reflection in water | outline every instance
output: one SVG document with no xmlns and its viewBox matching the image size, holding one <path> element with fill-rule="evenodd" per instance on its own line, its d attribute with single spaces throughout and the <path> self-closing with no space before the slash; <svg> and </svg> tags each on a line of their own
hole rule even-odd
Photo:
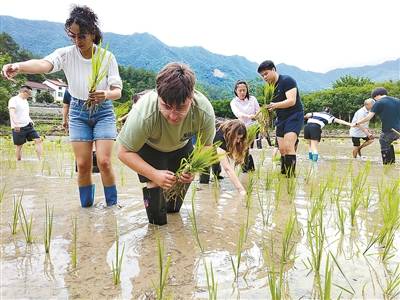
<svg viewBox="0 0 400 300">
<path fill-rule="evenodd" d="M 388 285 L 400 260 L 399 252 L 393 252 L 393 257 L 382 264 L 379 245 L 374 246 L 363 256 L 368 243 L 383 223 L 382 209 L 379 200 L 378 185 L 387 185 L 399 180 L 399 165 L 389 168 L 382 168 L 377 142 L 365 149 L 365 158 L 356 160 L 350 158 L 351 143 L 325 140 L 321 145 L 321 161 L 316 164 L 310 163 L 305 155 L 306 147 L 300 143 L 297 177 L 292 181 L 280 177 L 278 165 L 271 160 L 271 149 L 252 150 L 258 169 L 254 176 L 250 203 L 238 195 L 228 179 L 206 185 L 198 185 L 195 197 L 195 207 L 199 237 L 205 251 L 201 253 L 193 235 L 189 214 L 191 210 L 190 191 L 179 214 L 168 215 L 168 225 L 159 227 L 148 224 L 142 200 L 141 188 L 136 175 L 115 161 L 120 207 L 105 207 L 100 176 L 93 176 L 97 189 L 94 208 L 81 209 L 76 188 L 73 157 L 67 143 L 45 141 L 45 159 L 41 162 L 36 161 L 33 147 L 27 147 L 24 156 L 28 159 L 15 163 L 12 142 L 4 142 L 0 158 L 2 188 L 4 183 L 5 192 L 1 213 L 1 298 L 100 298 L 143 299 L 155 297 L 153 282 L 158 283 L 157 235 L 165 247 L 165 252 L 172 257 L 166 291 L 176 299 L 207 298 L 208 294 L 204 262 L 212 263 L 215 279 L 218 283 L 218 298 L 269 298 L 268 274 L 281 268 L 284 247 L 294 250 L 284 263 L 283 273 L 284 281 L 283 292 L 293 298 L 309 298 L 316 295 L 314 288 L 315 273 L 310 267 L 311 254 L 307 236 L 307 221 L 321 196 L 323 207 L 322 220 L 326 236 L 322 253 L 321 276 L 323 280 L 326 257 L 333 254 L 340 268 L 331 261 L 333 268 L 332 297 L 357 298 L 383 298 L 382 289 Z M 35 241 L 32 246 L 26 246 L 22 232 L 19 226 L 17 235 L 11 236 L 9 225 L 11 221 L 13 195 L 19 195 L 23 192 L 23 206 L 34 219 L 33 234 Z M 371 160 L 371 171 L 364 185 L 363 195 L 370 195 L 356 210 L 354 227 L 350 225 L 351 182 L 365 166 L 367 158 Z M 45 219 L 45 201 L 55 209 L 50 256 L 45 255 L 42 239 Z M 117 225 L 120 236 L 120 249 L 125 244 L 120 286 L 114 286 L 112 279 L 112 263 L 115 259 L 115 236 Z M 71 265 L 72 233 L 71 220 L 75 216 L 78 220 L 78 264 L 75 270 Z M 245 241 L 241 250 L 239 276 L 235 282 L 231 259 L 237 261 L 240 228 L 246 228 Z M 296 225 L 289 240 L 285 240 L 285 232 L 292 215 Z M 339 228 L 338 208 L 342 208 L 346 215 L 343 234 Z M 249 174 L 240 174 L 244 186 L 250 184 Z M 393 244 L 398 247 L 400 239 L 397 231 Z M 342 290 L 338 286 L 354 292 L 354 296 Z M 337 188 L 342 181 L 342 189 Z"/>
</svg>

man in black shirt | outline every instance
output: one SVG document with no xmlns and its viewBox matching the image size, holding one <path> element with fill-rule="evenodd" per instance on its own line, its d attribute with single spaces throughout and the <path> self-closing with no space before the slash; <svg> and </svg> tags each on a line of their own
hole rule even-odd
<svg viewBox="0 0 400 300">
<path fill-rule="evenodd" d="M 277 73 L 276 68 L 273 62 L 269 60 L 266 60 L 259 65 L 258 72 L 266 82 L 275 85 L 274 97 L 271 103 L 266 107 L 271 111 L 275 110 L 277 115 L 276 130 L 276 134 L 278 141 L 279 150 L 281 154 L 281 173 L 285 174 L 290 177 L 295 175 L 296 157 L 296 149 L 295 145 L 304 122 L 304 115 L 303 106 L 299 94 L 296 81 L 292 77 L 285 75 L 281 75 Z"/>
<path fill-rule="evenodd" d="M 400 136 L 393 129 L 400 132 L 400 99 L 388 96 L 387 95 L 388 93 L 386 89 L 382 87 L 378 87 L 371 92 L 371 97 L 376 101 L 368 115 L 356 122 L 353 126 L 357 126 L 370 120 L 376 114 L 379 116 L 382 122 L 382 132 L 379 139 L 383 164 L 391 164 L 395 163 L 395 154 L 392 142 L 400 138 Z"/>
</svg>

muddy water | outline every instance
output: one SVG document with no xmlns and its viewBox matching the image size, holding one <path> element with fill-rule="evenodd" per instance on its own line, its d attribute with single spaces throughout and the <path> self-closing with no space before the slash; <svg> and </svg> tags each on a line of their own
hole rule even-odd
<svg viewBox="0 0 400 300">
<path fill-rule="evenodd" d="M 267 275 L 271 267 L 279 268 L 283 232 L 291 214 L 296 216 L 298 227 L 290 240 L 296 252 L 285 268 L 286 294 L 294 299 L 313 297 L 314 274 L 308 265 L 310 250 L 307 240 L 307 221 L 310 209 L 310 194 L 320 182 L 344 178 L 346 183 L 340 201 L 347 214 L 344 234 L 338 233 L 336 208 L 327 197 L 323 221 L 327 238 L 324 248 L 324 258 L 330 251 L 335 256 L 344 274 L 334 264 L 333 275 L 332 297 L 355 298 L 382 298 L 390 273 L 400 262 L 398 251 L 384 264 L 380 260 L 378 247 L 373 247 L 365 256 L 363 253 L 372 234 L 383 221 L 379 211 L 377 186 L 379 182 L 389 183 L 399 177 L 400 165 L 386 169 L 382 167 L 377 142 L 364 150 L 362 159 L 350 159 L 351 145 L 350 140 L 326 140 L 320 145 L 321 159 L 317 165 L 310 165 L 305 144 L 300 144 L 295 193 L 288 193 L 288 180 L 283 180 L 279 189 L 276 181 L 266 190 L 266 178 L 279 171 L 279 166 L 271 160 L 271 149 L 252 150 L 257 166 L 263 160 L 258 181 L 253 185 L 250 209 L 246 209 L 246 200 L 239 196 L 228 179 L 221 180 L 218 190 L 213 183 L 202 185 L 196 184 L 195 207 L 200 241 L 205 250 L 202 254 L 193 235 L 189 214 L 191 210 L 191 189 L 188 193 L 180 213 L 168 216 L 168 224 L 159 228 L 148 224 L 142 200 L 141 187 L 135 174 L 114 160 L 119 196 L 119 207 L 105 207 L 100 175 L 92 176 L 97 188 L 94 208 L 80 208 L 73 158 L 68 143 L 62 140 L 46 141 L 44 161 L 37 162 L 32 147 L 24 147 L 23 161 L 15 163 L 12 143 L 3 139 L 1 149 L 1 189 L 5 188 L 1 209 L 1 299 L 93 298 L 140 299 L 155 298 L 154 284 L 158 284 L 159 274 L 157 244 L 158 237 L 171 259 L 166 292 L 175 299 L 208 298 L 204 261 L 213 266 L 215 279 L 218 283 L 218 298 L 266 299 L 270 297 Z M 370 204 L 367 209 L 361 205 L 356 214 L 356 226 L 350 226 L 349 207 L 350 173 L 364 168 L 367 160 L 371 160 L 371 170 L 364 187 L 370 187 Z M 27 215 L 33 217 L 34 244 L 27 246 L 20 224 L 16 235 L 11 235 L 10 225 L 13 211 L 13 199 L 21 195 Z M 120 235 L 120 250 L 125 243 L 120 286 L 114 286 L 112 279 L 112 263 L 115 259 L 115 234 L 117 227 Z M 50 255 L 45 255 L 43 240 L 46 202 L 54 207 L 54 219 Z M 237 245 L 240 230 L 248 222 L 248 233 L 242 249 L 238 280 L 234 280 L 231 259 L 237 261 Z M 78 221 L 78 264 L 76 269 L 71 266 L 72 232 L 72 220 L 75 216 Z M 246 185 L 250 180 L 249 175 L 241 174 L 240 178 Z M 400 238 L 397 232 L 394 243 L 399 246 Z M 353 296 L 342 289 L 354 290 Z M 325 257 L 320 271 L 324 273 Z"/>
</svg>

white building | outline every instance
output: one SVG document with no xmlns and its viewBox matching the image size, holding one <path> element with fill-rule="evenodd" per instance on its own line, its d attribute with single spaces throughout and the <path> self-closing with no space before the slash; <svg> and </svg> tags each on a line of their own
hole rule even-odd
<svg viewBox="0 0 400 300">
<path fill-rule="evenodd" d="M 55 80 L 51 79 L 47 79 L 42 83 L 30 81 L 26 81 L 24 84 L 32 88 L 32 98 L 33 102 L 36 102 L 36 95 L 42 92 L 46 91 L 50 93 L 53 97 L 55 102 L 59 102 L 62 103 L 64 95 L 65 92 L 68 86 L 66 83 L 65 83 L 60 79 Z"/>
</svg>

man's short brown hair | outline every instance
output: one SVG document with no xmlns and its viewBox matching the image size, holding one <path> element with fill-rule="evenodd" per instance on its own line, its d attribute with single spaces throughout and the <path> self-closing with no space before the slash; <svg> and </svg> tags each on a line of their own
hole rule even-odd
<svg viewBox="0 0 400 300">
<path fill-rule="evenodd" d="M 159 72 L 156 78 L 156 86 L 157 92 L 159 96 L 163 101 L 169 105 L 182 105 L 186 99 L 193 96 L 194 87 L 195 83 L 195 76 L 193 71 L 186 65 L 182 63 L 169 63 Z"/>
</svg>

